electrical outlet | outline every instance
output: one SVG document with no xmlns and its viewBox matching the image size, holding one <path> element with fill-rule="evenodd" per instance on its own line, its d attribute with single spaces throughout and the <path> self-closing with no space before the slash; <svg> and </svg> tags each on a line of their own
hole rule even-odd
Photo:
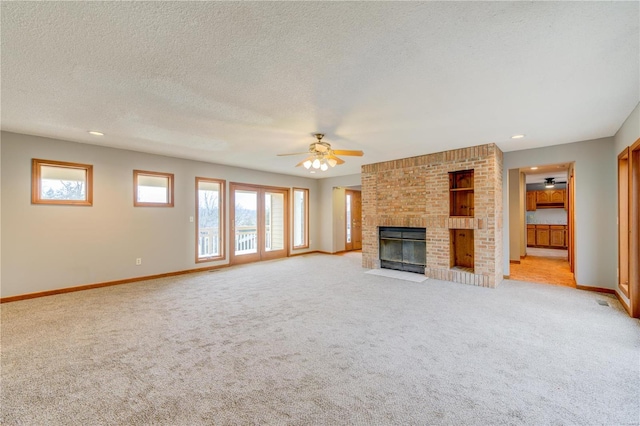
<svg viewBox="0 0 640 426">
<path fill-rule="evenodd" d="M 142 259 L 140 258 L 136 258 L 136 265 L 141 265 L 142 263 Z"/>
</svg>

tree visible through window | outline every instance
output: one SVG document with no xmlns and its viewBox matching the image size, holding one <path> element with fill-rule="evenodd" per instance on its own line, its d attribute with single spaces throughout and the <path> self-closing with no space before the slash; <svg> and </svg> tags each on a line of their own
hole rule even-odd
<svg viewBox="0 0 640 426">
<path fill-rule="evenodd" d="M 223 211 L 224 213 L 224 189 L 225 181 L 221 180 L 196 177 L 196 197 L 197 217 L 196 226 L 197 250 L 196 262 L 200 262 L 214 260 L 218 260 L 224 258 Z"/>
<path fill-rule="evenodd" d="M 37 204 L 54 204 L 83 205 L 88 206 L 92 205 L 92 177 L 93 165 L 46 160 L 32 159 L 32 203 Z"/>
<path fill-rule="evenodd" d="M 308 233 L 308 198 L 309 190 L 307 189 L 293 188 L 293 205 L 294 215 L 293 226 L 294 230 L 293 235 L 294 239 L 293 248 L 306 248 L 309 246 Z"/>
</svg>

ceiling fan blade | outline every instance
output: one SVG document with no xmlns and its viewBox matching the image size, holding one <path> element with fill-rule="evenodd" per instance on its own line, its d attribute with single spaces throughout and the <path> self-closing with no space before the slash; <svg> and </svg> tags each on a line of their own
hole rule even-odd
<svg viewBox="0 0 640 426">
<path fill-rule="evenodd" d="M 309 154 L 308 150 L 307 152 L 292 153 L 282 154 L 277 154 L 277 156 L 287 156 L 300 155 Z"/>
<path fill-rule="evenodd" d="M 362 156 L 364 155 L 363 151 L 359 150 L 333 150 L 333 153 L 337 155 L 352 156 Z"/>
<path fill-rule="evenodd" d="M 334 155 L 330 155 L 326 158 L 332 159 L 336 161 L 336 165 L 339 165 L 345 163 L 345 161 L 339 158 Z"/>
</svg>

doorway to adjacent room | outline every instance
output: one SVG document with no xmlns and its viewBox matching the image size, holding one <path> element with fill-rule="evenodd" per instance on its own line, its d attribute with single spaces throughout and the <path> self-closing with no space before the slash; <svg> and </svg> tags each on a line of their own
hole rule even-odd
<svg viewBox="0 0 640 426">
<path fill-rule="evenodd" d="M 510 185 L 514 185 L 514 191 L 510 194 L 519 200 L 510 207 L 510 220 L 516 221 L 511 229 L 519 238 L 510 237 L 520 244 L 510 244 L 510 269 L 509 278 L 516 280 L 564 286 L 576 288 L 574 273 L 574 189 L 573 180 L 574 172 L 573 163 L 532 166 L 510 171 Z"/>
</svg>

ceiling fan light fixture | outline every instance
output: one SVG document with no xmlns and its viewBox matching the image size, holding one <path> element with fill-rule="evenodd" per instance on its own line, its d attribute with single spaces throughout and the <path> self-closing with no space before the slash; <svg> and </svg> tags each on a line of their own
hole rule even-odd
<svg viewBox="0 0 640 426">
<path fill-rule="evenodd" d="M 554 188 L 555 186 L 555 179 L 553 178 L 545 178 L 545 188 Z"/>
<path fill-rule="evenodd" d="M 308 156 L 296 165 L 296 167 L 302 166 L 307 170 L 314 174 L 317 170 L 324 172 L 334 167 L 346 163 L 337 155 L 354 156 L 362 156 L 365 154 L 360 150 L 332 150 L 331 144 L 322 140 L 324 134 L 315 133 L 316 142 L 310 144 L 307 152 L 303 153 L 298 153 L 276 154 L 279 156 L 300 155 L 305 154 Z"/>
</svg>

